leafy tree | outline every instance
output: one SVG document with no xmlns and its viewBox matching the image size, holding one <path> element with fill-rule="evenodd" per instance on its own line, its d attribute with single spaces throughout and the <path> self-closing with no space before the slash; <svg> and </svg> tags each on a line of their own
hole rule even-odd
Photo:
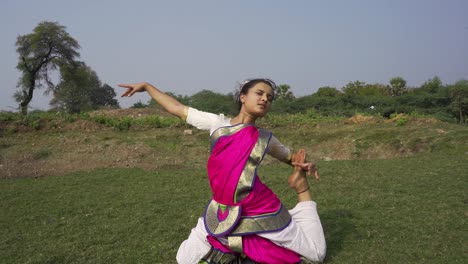
<svg viewBox="0 0 468 264">
<path fill-rule="evenodd" d="M 275 95 L 275 98 L 278 99 L 291 100 L 295 98 L 294 94 L 290 91 L 290 86 L 286 84 L 280 84 L 282 85 L 278 85 L 274 91 Z"/>
<path fill-rule="evenodd" d="M 225 95 L 207 90 L 203 90 L 193 95 L 189 99 L 189 103 L 188 105 L 203 111 L 206 111 L 214 113 L 223 113 L 229 115 L 233 115 L 237 113 L 237 107 L 235 103 L 233 94 L 229 94 Z"/>
<path fill-rule="evenodd" d="M 449 91 L 452 101 L 450 105 L 452 110 L 455 114 L 459 123 L 462 124 L 466 123 L 468 114 L 468 80 L 460 80 L 453 85 L 449 87 Z"/>
<path fill-rule="evenodd" d="M 146 108 L 149 106 L 147 105 L 146 105 L 140 101 L 139 102 L 132 104 L 134 105 L 129 108 L 139 109 L 142 108 Z"/>
<path fill-rule="evenodd" d="M 400 96 L 405 93 L 407 92 L 406 85 L 407 82 L 401 77 L 394 77 L 389 81 L 390 85 L 388 88 L 388 89 L 390 96 Z"/>
<path fill-rule="evenodd" d="M 343 95 L 343 93 L 336 89 L 336 88 L 328 86 L 324 86 L 326 87 L 320 87 L 317 91 L 317 92 L 313 94 L 313 96 L 318 97 L 338 97 Z"/>
<path fill-rule="evenodd" d="M 358 81 L 352 82 L 350 82 L 342 88 L 343 93 L 348 96 L 359 95 L 360 91 L 364 87 L 365 83 L 366 82 L 361 82 L 357 80 Z"/>
<path fill-rule="evenodd" d="M 119 107 L 117 100 L 115 98 L 116 94 L 113 88 L 106 84 L 102 85 L 96 73 L 88 66 L 82 62 L 67 65 L 61 67 L 61 80 L 54 92 L 54 97 L 51 101 L 51 105 L 66 112 L 75 113 L 97 109 L 102 106 L 113 107 Z"/>
<path fill-rule="evenodd" d="M 118 108 L 120 107 L 118 102 L 115 98 L 117 95 L 115 91 L 112 87 L 105 83 L 101 86 L 96 87 L 98 88 L 92 90 L 91 93 L 90 99 L 93 106 L 93 108 L 105 107 Z"/>
<path fill-rule="evenodd" d="M 17 51 L 19 55 L 19 61 L 16 68 L 22 73 L 17 85 L 19 89 L 15 94 L 15 98 L 19 103 L 19 108 L 23 115 L 27 114 L 28 106 L 33 97 L 34 89 L 47 86 L 46 94 L 56 88 L 50 79 L 50 73 L 65 64 L 73 63 L 80 55 L 77 51 L 80 47 L 77 41 L 70 36 L 65 30 L 65 27 L 55 22 L 42 21 L 38 24 L 30 34 L 18 36 L 16 43 Z"/>
<path fill-rule="evenodd" d="M 164 92 L 175 99 L 185 105 L 189 105 L 190 103 L 190 97 L 186 95 L 182 95 L 178 94 L 178 95 L 171 92 Z M 160 108 L 159 104 L 153 99 L 150 99 L 148 103 L 148 106 L 151 107 L 155 107 Z"/>
<path fill-rule="evenodd" d="M 378 96 L 376 97 L 382 96 L 386 96 L 388 88 L 385 85 L 381 84 L 366 84 L 358 90 L 358 94 L 361 96 Z"/>
<path fill-rule="evenodd" d="M 356 82 L 350 82 L 345 86 L 342 89 L 342 90 L 346 96 L 384 96 L 386 93 L 387 88 L 384 85 L 380 84 L 367 84 L 364 82 L 358 81 L 354 81 Z"/>
<path fill-rule="evenodd" d="M 421 87 L 422 90 L 429 93 L 437 93 L 443 86 L 443 85 L 439 77 L 435 76 L 424 83 Z"/>
</svg>

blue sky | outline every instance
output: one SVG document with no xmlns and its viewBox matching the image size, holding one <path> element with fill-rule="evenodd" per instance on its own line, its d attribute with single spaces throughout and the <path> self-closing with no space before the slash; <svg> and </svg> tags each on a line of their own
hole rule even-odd
<svg viewBox="0 0 468 264">
<path fill-rule="evenodd" d="M 250 77 L 268 77 L 280 84 L 288 84 L 296 96 L 310 95 L 323 86 L 331 86 L 339 89 L 351 81 L 359 80 L 368 83 L 387 83 L 392 77 L 401 76 L 412 86 L 418 86 L 436 75 L 446 84 L 468 78 L 468 0 L 352 0 L 306 1 L 245 0 L 237 1 L 205 0 L 192 1 L 84 0 L 78 1 L 56 0 L 1 0 L 0 5 L 0 85 L 0 110 L 13 110 L 17 105 L 12 97 L 20 74 L 15 68 L 18 60 L 15 45 L 17 35 L 29 34 L 40 21 L 55 21 L 65 26 L 68 33 L 79 42 L 81 57 L 96 72 L 103 83 L 107 83 L 121 93 L 118 83 L 149 81 L 164 91 L 188 95 L 207 89 L 225 94 L 234 91 L 237 84 Z M 50 98 L 42 95 L 43 91 L 39 89 L 30 105 L 35 109 L 47 109 Z M 133 98 L 118 98 L 122 107 L 129 107 L 138 101 L 147 102 L 149 96 L 141 94 Z"/>
</svg>

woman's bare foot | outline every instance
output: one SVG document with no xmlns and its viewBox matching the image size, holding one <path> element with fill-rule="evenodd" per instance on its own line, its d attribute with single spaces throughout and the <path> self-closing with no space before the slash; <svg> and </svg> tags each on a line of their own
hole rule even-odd
<svg viewBox="0 0 468 264">
<path fill-rule="evenodd" d="M 298 194 L 308 190 L 309 187 L 305 171 L 300 167 L 295 165 L 293 173 L 289 176 L 288 181 L 289 186 L 294 189 L 295 189 Z M 304 149 L 300 149 L 293 157 L 292 162 L 300 163 L 304 163 L 305 161 L 305 151 Z"/>
</svg>

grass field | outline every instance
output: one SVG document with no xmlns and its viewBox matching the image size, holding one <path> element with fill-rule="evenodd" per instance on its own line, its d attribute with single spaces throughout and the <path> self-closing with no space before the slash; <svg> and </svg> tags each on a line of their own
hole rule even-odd
<svg viewBox="0 0 468 264">
<path fill-rule="evenodd" d="M 311 184 L 325 231 L 328 247 L 326 263 L 468 263 L 468 138 L 467 128 L 438 124 L 408 126 L 396 129 L 394 125 L 362 125 L 348 127 L 323 124 L 309 128 L 315 136 L 310 139 L 324 142 L 336 142 L 345 137 L 351 137 L 353 159 L 342 160 L 334 158 L 318 163 L 323 180 Z M 175 263 L 175 256 L 178 246 L 187 236 L 210 197 L 203 161 L 194 161 L 195 157 L 184 163 L 164 161 L 161 166 L 138 168 L 146 161 L 141 157 L 142 161 L 131 166 L 113 166 L 42 177 L 11 177 L 0 179 L 0 263 Z M 190 155 L 197 155 L 196 159 L 206 159 L 206 140 L 189 142 L 183 148 L 171 140 L 163 141 L 175 130 L 161 130 L 157 140 L 151 140 L 147 133 L 135 131 L 135 139 L 122 132 L 91 132 L 81 136 L 72 131 L 63 133 L 51 132 L 16 134 L 0 137 L 0 161 L 8 166 L 15 162 L 20 167 L 25 160 L 13 161 L 12 158 L 35 141 L 33 156 L 27 158 L 49 167 L 60 148 L 53 144 L 73 145 L 82 156 L 91 154 L 85 146 L 94 145 L 101 154 L 114 145 L 135 146 L 150 152 L 136 152 L 150 155 L 156 161 L 159 157 L 154 149 L 189 159 Z M 295 205 L 295 193 L 288 188 L 286 179 L 291 170 L 287 166 L 266 160 L 266 165 L 259 170 L 260 176 L 279 196 L 289 208 Z M 381 148 L 394 145 L 405 147 L 402 155 L 381 159 L 366 158 Z M 277 134 L 291 145 L 300 145 L 297 135 L 287 129 L 278 129 Z M 310 141 L 324 155 L 330 155 L 331 143 L 319 145 Z M 62 135 L 70 139 L 64 143 L 58 140 Z M 388 133 L 393 133 L 393 139 L 385 139 Z M 297 133 L 304 133 L 305 128 L 298 128 Z M 445 133 L 431 133 L 441 128 Z M 410 149 L 416 150 L 410 155 L 406 155 Z M 186 147 L 196 149 L 188 153 Z M 62 156 L 72 155 L 67 150 Z M 200 136 L 196 133 L 192 136 L 196 139 Z"/>
</svg>

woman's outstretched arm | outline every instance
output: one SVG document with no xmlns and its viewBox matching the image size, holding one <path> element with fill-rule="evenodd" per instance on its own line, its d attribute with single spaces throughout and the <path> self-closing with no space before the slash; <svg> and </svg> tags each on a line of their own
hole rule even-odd
<svg viewBox="0 0 468 264">
<path fill-rule="evenodd" d="M 174 98 L 166 94 L 150 84 L 145 82 L 129 84 L 119 84 L 120 87 L 128 89 L 122 94 L 122 97 L 130 97 L 134 94 L 138 92 L 142 92 L 144 91 L 148 92 L 150 96 L 168 112 L 184 120 L 186 119 L 187 115 L 188 107 L 178 101 Z"/>
</svg>

